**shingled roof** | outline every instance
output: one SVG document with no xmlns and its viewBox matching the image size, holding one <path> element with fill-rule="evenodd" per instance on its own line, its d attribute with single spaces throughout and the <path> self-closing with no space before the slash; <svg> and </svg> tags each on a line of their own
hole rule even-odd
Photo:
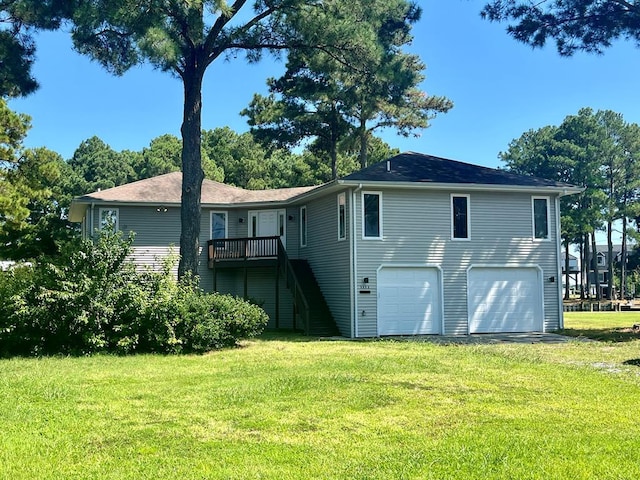
<svg viewBox="0 0 640 480">
<path fill-rule="evenodd" d="M 182 172 L 177 172 L 170 173 L 95 192 L 75 198 L 72 202 L 69 214 L 70 221 L 81 221 L 87 206 L 92 203 L 133 204 L 150 204 L 177 205 L 181 204 L 182 180 Z M 206 206 L 215 206 L 265 204 L 284 202 L 318 187 L 316 186 L 262 190 L 247 190 L 206 179 L 202 183 L 201 205 Z"/>
<path fill-rule="evenodd" d="M 413 152 L 405 152 L 389 159 L 375 164 L 345 177 L 342 180 L 364 182 L 405 182 L 443 184 L 465 184 L 507 186 L 540 187 L 570 187 L 570 185 L 554 181 L 524 175 L 520 175 L 501 170 L 489 168 L 457 161 Z"/>
<path fill-rule="evenodd" d="M 285 203 L 309 194 L 314 195 L 351 184 L 386 182 L 390 184 L 421 184 L 427 187 L 432 184 L 435 188 L 450 185 L 471 185 L 485 188 L 494 186 L 505 188 L 532 188 L 562 189 L 564 193 L 576 193 L 582 190 L 578 187 L 550 180 L 533 177 L 418 153 L 406 152 L 370 166 L 343 178 L 320 186 L 313 186 L 264 190 L 248 190 L 205 179 L 202 186 L 201 205 L 209 206 L 253 205 L 275 203 Z M 181 204 L 182 178 L 181 172 L 174 172 L 77 197 L 72 203 L 69 217 L 71 221 L 80 221 L 88 204 L 94 203 L 133 204 L 152 204 L 177 205 Z"/>
<path fill-rule="evenodd" d="M 162 175 L 138 181 L 85 195 L 77 198 L 77 202 L 85 203 L 93 201 L 103 202 L 179 204 L 181 202 L 182 172 L 173 172 Z M 317 187 L 316 186 L 262 190 L 247 190 L 206 179 L 202 183 L 201 203 L 215 205 L 237 204 L 286 201 L 300 194 Z"/>
</svg>

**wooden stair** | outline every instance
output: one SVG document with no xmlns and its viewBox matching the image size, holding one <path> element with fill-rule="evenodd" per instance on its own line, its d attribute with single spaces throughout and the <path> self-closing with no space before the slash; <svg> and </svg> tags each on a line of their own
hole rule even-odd
<svg viewBox="0 0 640 480">
<path fill-rule="evenodd" d="M 289 262 L 308 305 L 308 324 L 306 327 L 306 334 L 314 336 L 322 336 L 326 337 L 340 335 L 339 331 L 309 263 L 305 260 L 295 259 L 291 259 Z"/>
</svg>

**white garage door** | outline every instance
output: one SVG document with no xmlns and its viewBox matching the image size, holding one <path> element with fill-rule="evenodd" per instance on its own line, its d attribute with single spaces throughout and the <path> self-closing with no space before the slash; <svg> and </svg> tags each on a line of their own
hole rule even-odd
<svg viewBox="0 0 640 480">
<path fill-rule="evenodd" d="M 469 269 L 468 282 L 469 332 L 471 333 L 529 332 L 534 331 L 543 331 L 543 314 L 541 285 L 538 268 L 476 268 Z"/>
<path fill-rule="evenodd" d="M 384 267 L 379 270 L 377 278 L 378 300 L 378 335 L 387 335 L 440 334 L 441 316 L 440 287 L 438 269 L 430 267 Z"/>
</svg>

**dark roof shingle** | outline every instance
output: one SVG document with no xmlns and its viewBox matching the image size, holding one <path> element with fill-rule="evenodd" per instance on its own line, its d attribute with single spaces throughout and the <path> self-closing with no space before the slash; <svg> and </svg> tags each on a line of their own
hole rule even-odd
<svg viewBox="0 0 640 480">
<path fill-rule="evenodd" d="M 507 171 L 495 169 L 413 152 L 405 152 L 389 159 L 375 164 L 345 177 L 344 180 L 368 182 L 369 181 L 406 182 L 445 184 L 464 184 L 543 187 L 566 187 L 570 185 L 554 181 L 523 175 L 511 173 Z M 390 166 L 387 172 L 387 162 Z"/>
</svg>

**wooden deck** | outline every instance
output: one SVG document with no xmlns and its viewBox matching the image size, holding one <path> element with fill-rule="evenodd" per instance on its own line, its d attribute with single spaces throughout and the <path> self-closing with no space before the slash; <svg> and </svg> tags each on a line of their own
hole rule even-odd
<svg viewBox="0 0 640 480">
<path fill-rule="evenodd" d="M 230 238 L 208 240 L 208 264 L 209 268 L 239 267 L 245 266 L 242 262 L 252 261 L 251 266 L 267 266 L 274 265 L 278 262 L 279 244 L 280 239 L 277 235 L 272 237 Z"/>
</svg>

